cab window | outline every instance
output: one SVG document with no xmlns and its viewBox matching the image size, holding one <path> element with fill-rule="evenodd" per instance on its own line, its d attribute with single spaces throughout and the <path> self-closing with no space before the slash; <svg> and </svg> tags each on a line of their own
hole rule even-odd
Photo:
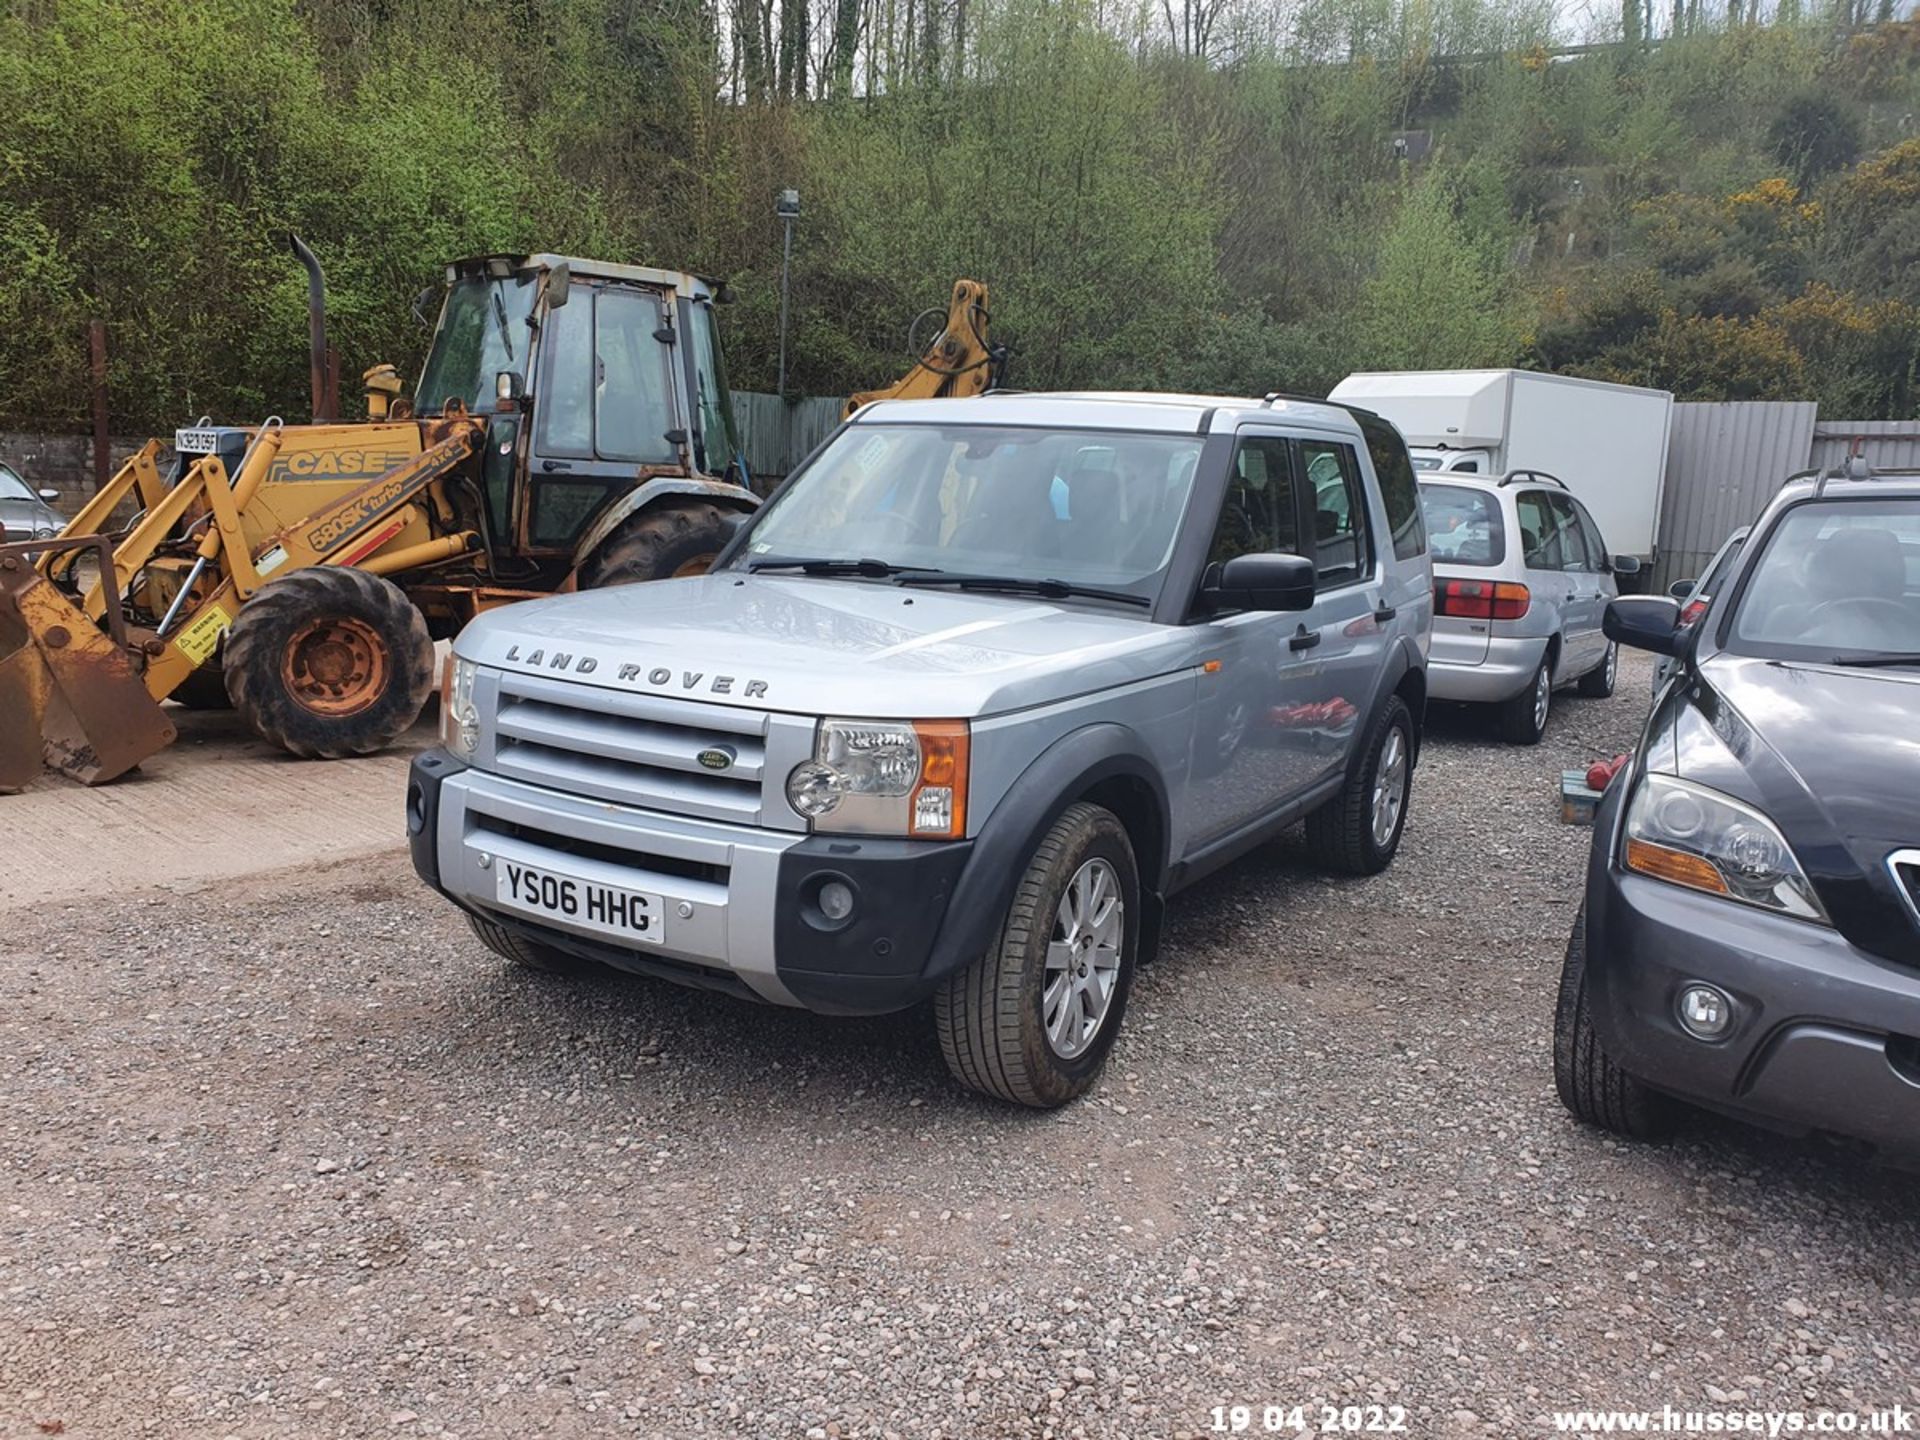
<svg viewBox="0 0 1920 1440">
<path fill-rule="evenodd" d="M 677 457 L 675 445 L 665 437 L 672 424 L 670 349 L 654 335 L 666 322 L 659 298 L 651 292 L 578 287 L 567 305 L 547 315 L 545 377 L 536 401 L 539 454 L 620 463 L 672 463 Z"/>
</svg>

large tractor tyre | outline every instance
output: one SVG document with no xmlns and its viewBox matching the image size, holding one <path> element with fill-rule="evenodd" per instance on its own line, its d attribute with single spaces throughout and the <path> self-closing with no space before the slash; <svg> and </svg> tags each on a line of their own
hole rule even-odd
<svg viewBox="0 0 1920 1440">
<path fill-rule="evenodd" d="M 1143 912 L 1137 864 L 1128 833 L 1114 814 L 1083 801 L 1069 806 L 1044 837 L 1020 875 L 1011 905 L 988 952 L 944 982 L 933 998 L 935 1025 L 943 1057 L 954 1078 L 978 1092 L 1034 1108 L 1056 1108 L 1084 1094 L 1097 1080 L 1122 1021 L 1135 965 Z"/>
<path fill-rule="evenodd" d="M 168 698 L 191 710 L 200 711 L 214 711 L 230 709 L 233 704 L 227 690 L 223 667 L 219 662 L 210 660 L 188 674 L 174 689 Z"/>
<path fill-rule="evenodd" d="M 704 574 L 733 533 L 728 512 L 712 504 L 696 503 L 656 505 L 620 523 L 581 568 L 581 589 L 601 587 Z"/>
<path fill-rule="evenodd" d="M 223 665 L 228 693 L 237 711 L 264 738 L 301 757 L 333 759 L 381 751 L 416 722 L 434 683 L 434 651 L 424 617 L 399 588 L 383 578 L 352 568 L 319 566 L 298 571 L 265 587 L 246 604 L 226 637 Z"/>
<path fill-rule="evenodd" d="M 469 912 L 467 917 L 474 934 L 495 954 L 522 968 L 552 975 L 581 976 L 596 973 L 605 967 L 556 948 L 529 940 L 496 923 Z"/>
</svg>

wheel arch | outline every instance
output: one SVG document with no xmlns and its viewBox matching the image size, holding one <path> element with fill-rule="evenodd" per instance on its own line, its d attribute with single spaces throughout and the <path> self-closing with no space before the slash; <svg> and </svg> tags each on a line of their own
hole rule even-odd
<svg viewBox="0 0 1920 1440">
<path fill-rule="evenodd" d="M 972 962 L 982 952 L 1000 926 L 1027 860 L 1059 816 L 1071 805 L 1084 800 L 1111 810 L 1128 830 L 1149 915 L 1140 936 L 1143 954 L 1154 936 L 1160 891 L 1168 869 L 1171 812 L 1166 787 L 1142 737 L 1125 725 L 1102 720 L 1060 737 L 1029 764 L 1006 790 L 973 843 L 973 851 L 947 908 L 946 921 L 927 961 L 924 978 L 939 979 Z"/>
<path fill-rule="evenodd" d="M 587 562 L 624 522 L 661 502 L 675 499 L 698 500 L 743 514 L 754 512 L 762 502 L 751 490 L 726 482 L 668 476 L 649 479 L 613 503 L 588 529 L 576 544 L 572 558 L 573 567 L 577 570 Z"/>
</svg>

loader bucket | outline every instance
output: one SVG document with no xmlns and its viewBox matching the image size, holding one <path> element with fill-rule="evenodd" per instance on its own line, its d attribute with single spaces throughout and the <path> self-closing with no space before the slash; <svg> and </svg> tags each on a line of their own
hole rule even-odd
<svg viewBox="0 0 1920 1440">
<path fill-rule="evenodd" d="M 128 659 L 122 636 L 108 637 L 32 566 L 30 555 L 47 544 L 0 545 L 0 794 L 24 789 L 46 765 L 90 786 L 112 780 L 171 742 L 177 733 Z M 99 536 L 83 542 L 53 542 L 63 548 L 97 545 L 111 574 L 110 550 Z M 117 596 L 107 611 L 119 628 Z"/>
</svg>

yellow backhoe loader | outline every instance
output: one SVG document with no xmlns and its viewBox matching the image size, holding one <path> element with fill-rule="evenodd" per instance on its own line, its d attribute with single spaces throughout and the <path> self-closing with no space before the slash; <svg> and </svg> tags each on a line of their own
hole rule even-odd
<svg viewBox="0 0 1920 1440">
<path fill-rule="evenodd" d="M 942 313 L 937 307 L 921 313 L 909 328 L 908 352 L 917 358 L 911 369 L 890 387 L 853 394 L 847 401 L 842 415 L 849 417 L 864 405 L 883 399 L 961 398 L 980 394 L 999 384 L 1007 357 L 1007 348 L 990 343 L 987 286 L 970 279 L 960 279 L 955 283 L 942 330 L 924 349 L 917 343 L 924 324 Z"/>
<path fill-rule="evenodd" d="M 219 427 L 204 421 L 175 434 L 176 461 L 163 473 L 160 441 L 143 445 L 55 539 L 0 545 L 0 792 L 25 787 L 46 764 L 88 784 L 112 780 L 175 738 L 163 701 L 234 706 L 259 734 L 300 756 L 334 758 L 380 750 L 416 721 L 433 683 L 433 643 L 490 606 L 565 590 L 701 572 L 757 502 L 739 448 L 713 311 L 724 287 L 689 274 L 542 254 L 480 257 L 448 265 L 438 319 L 416 394 L 408 401 L 391 365 L 366 370 L 367 421 L 335 419 L 320 267 L 296 236 L 291 243 L 310 275 L 313 423 Z M 113 529 L 123 506 L 134 519 Z"/>
</svg>

